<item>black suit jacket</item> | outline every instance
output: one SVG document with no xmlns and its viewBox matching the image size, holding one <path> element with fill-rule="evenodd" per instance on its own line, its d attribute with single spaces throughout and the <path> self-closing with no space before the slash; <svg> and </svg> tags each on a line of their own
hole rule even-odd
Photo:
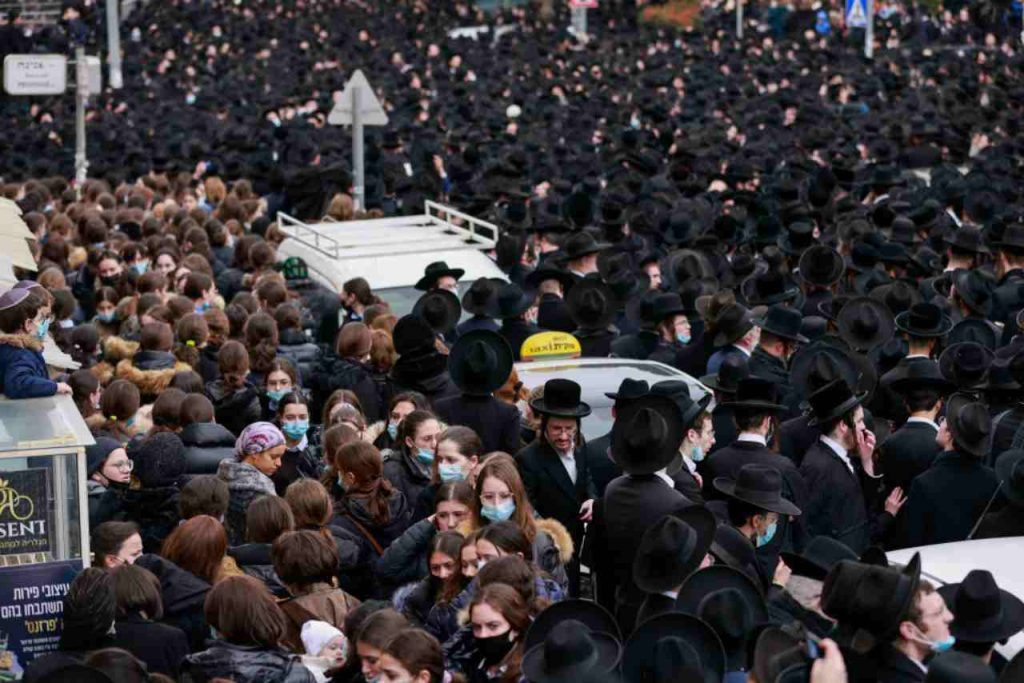
<svg viewBox="0 0 1024 683">
<path fill-rule="evenodd" d="M 994 460 L 1004 451 L 1010 449 L 1017 431 L 1024 422 L 1024 404 L 1019 403 L 1001 415 L 994 416 L 993 428 L 994 432 L 992 447 L 989 454 L 988 465 L 994 464 Z"/>
<path fill-rule="evenodd" d="M 738 433 L 732 410 L 719 402 L 712 412 L 712 423 L 715 435 L 715 442 L 709 453 L 713 453 L 735 442 Z"/>
<path fill-rule="evenodd" d="M 807 507 L 803 508 L 803 517 L 806 521 L 809 537 L 825 535 L 843 542 L 859 555 L 874 542 L 881 541 L 892 522 L 892 515 L 878 511 L 884 479 L 867 477 L 855 455 L 850 459 L 855 471 L 852 473 L 831 448 L 819 441 L 807 451 L 800 469 L 809 493 Z"/>
<path fill-rule="evenodd" d="M 879 683 L 922 683 L 925 679 L 925 673 L 920 666 L 911 661 L 906 655 L 891 646 L 884 655 L 877 673 Z"/>
<path fill-rule="evenodd" d="M 590 565 L 594 570 L 598 602 L 607 608 L 615 611 L 624 635 L 632 630 L 636 621 L 636 614 L 646 594 L 634 584 L 632 573 L 633 563 L 643 532 L 665 516 L 692 506 L 691 502 L 657 475 L 626 475 L 611 482 L 596 509 L 593 534 L 588 533 Z"/>
<path fill-rule="evenodd" d="M 485 453 L 500 451 L 513 454 L 520 448 L 520 416 L 517 408 L 492 396 L 481 397 L 462 394 L 436 400 L 433 405 L 435 414 L 448 425 L 462 425 L 473 429 L 482 440 Z"/>
<path fill-rule="evenodd" d="M 554 293 L 545 293 L 540 298 L 538 309 L 538 326 L 544 329 L 560 331 L 570 333 L 577 327 L 570 315 L 565 301 Z"/>
<path fill-rule="evenodd" d="M 568 529 L 578 547 L 583 535 L 583 524 L 579 521 L 580 508 L 583 502 L 596 496 L 584 451 L 578 447 L 574 452 L 577 475 L 574 484 L 555 450 L 541 437 L 514 455 L 527 494 L 538 515 L 542 517 L 555 519 Z"/>
<path fill-rule="evenodd" d="M 635 626 L 638 627 L 648 620 L 657 616 L 675 611 L 675 599 L 659 593 L 657 594 L 647 594 L 638 611 Z"/>
<path fill-rule="evenodd" d="M 758 443 L 736 441 L 730 445 L 711 454 L 703 463 L 702 476 L 704 480 L 704 497 L 709 500 L 725 498 L 714 486 L 714 479 L 719 477 L 736 478 L 742 466 L 749 464 L 760 464 L 777 468 L 783 479 L 783 496 L 804 512 L 808 495 L 803 478 L 793 462 Z M 788 516 L 780 515 L 778 527 L 774 538 L 767 544 L 755 550 L 762 575 L 773 577 L 780 553 L 784 550 L 800 552 L 806 541 L 802 516 L 791 520 Z"/>
<path fill-rule="evenodd" d="M 820 439 L 821 433 L 818 427 L 809 425 L 810 417 L 803 415 L 783 422 L 780 428 L 779 445 L 781 454 L 793 461 L 799 467 L 807 450 Z"/>
<path fill-rule="evenodd" d="M 608 453 L 610 446 L 611 432 L 591 441 L 586 444 L 584 451 L 593 484 L 596 492 L 599 497 L 603 496 L 609 483 L 618 477 L 622 475 L 622 470 L 610 457 Z"/>
<path fill-rule="evenodd" d="M 999 483 L 995 472 L 975 457 L 955 451 L 947 451 L 938 456 L 928 471 L 915 478 L 910 488 L 908 499 L 899 516 L 899 530 L 894 547 L 912 547 L 965 540 L 973 527 L 982 516 Z"/>
<path fill-rule="evenodd" d="M 1024 536 L 1024 505 L 1014 504 L 1009 504 L 997 512 L 989 512 L 984 518 L 973 538 L 1000 538 L 1020 536 Z"/>
<path fill-rule="evenodd" d="M 538 326 L 520 319 L 511 319 L 503 321 L 499 332 L 509 343 L 512 348 L 515 362 L 521 360 L 520 350 L 524 341 L 531 336 L 542 331 Z"/>
<path fill-rule="evenodd" d="M 879 465 L 885 477 L 887 490 L 902 486 L 905 493 L 909 491 L 910 484 L 914 478 L 928 469 L 942 450 L 935 440 L 938 431 L 928 423 L 908 422 L 885 440 L 879 448 Z"/>
<path fill-rule="evenodd" d="M 790 393 L 790 385 L 789 372 L 784 361 L 768 353 L 758 345 L 753 351 L 748 363 L 748 369 L 751 374 L 772 381 L 777 387 L 777 395 L 784 397 Z"/>
<path fill-rule="evenodd" d="M 614 328 L 610 327 L 602 330 L 576 329 L 572 332 L 581 345 L 581 357 L 595 357 L 604 358 L 610 356 L 611 352 L 612 344 L 618 337 L 618 331 Z"/>
</svg>

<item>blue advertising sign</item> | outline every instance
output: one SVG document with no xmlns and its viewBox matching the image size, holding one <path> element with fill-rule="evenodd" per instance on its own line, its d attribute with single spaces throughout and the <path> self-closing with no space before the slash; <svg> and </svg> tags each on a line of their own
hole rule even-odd
<svg viewBox="0 0 1024 683">
<path fill-rule="evenodd" d="M 74 560 L 0 568 L 0 680 L 19 680 L 25 668 L 33 659 L 58 649 L 62 623 L 63 601 L 72 580 L 84 568 L 81 560 Z"/>
<path fill-rule="evenodd" d="M 865 28 L 867 25 L 867 19 L 868 15 L 867 0 L 846 0 L 846 12 L 845 14 L 847 27 L 854 28 Z"/>
</svg>

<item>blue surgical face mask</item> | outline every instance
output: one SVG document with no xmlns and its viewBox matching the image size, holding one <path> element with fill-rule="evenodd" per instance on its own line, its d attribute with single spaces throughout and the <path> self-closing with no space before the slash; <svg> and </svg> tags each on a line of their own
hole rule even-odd
<svg viewBox="0 0 1024 683">
<path fill-rule="evenodd" d="M 928 645 L 931 651 L 935 653 L 940 653 L 948 651 L 952 649 L 956 642 L 956 638 L 951 634 L 947 638 L 940 640 L 933 640 L 927 637 L 921 629 L 915 626 L 922 637 L 917 639 L 917 642 Z"/>
<path fill-rule="evenodd" d="M 309 427 L 309 420 L 300 420 L 293 422 L 285 422 L 282 426 L 283 433 L 290 439 L 296 441 L 300 440 L 307 434 Z"/>
<path fill-rule="evenodd" d="M 484 504 L 481 507 L 481 515 L 492 522 L 496 522 L 505 521 L 511 518 L 516 509 L 515 501 L 510 499 L 495 506 Z"/>
<path fill-rule="evenodd" d="M 463 481 L 466 479 L 466 475 L 461 466 L 457 464 L 450 464 L 440 463 L 438 467 L 439 476 L 442 482 L 457 481 Z"/>
<path fill-rule="evenodd" d="M 188 93 L 185 98 L 188 105 L 192 105 L 195 104 L 196 98 L 195 94 L 193 93 Z"/>
<path fill-rule="evenodd" d="M 109 311 L 104 313 L 97 313 L 96 318 L 100 321 L 106 323 L 110 323 L 114 321 L 116 315 L 116 311 Z"/>
<path fill-rule="evenodd" d="M 287 393 L 289 393 L 290 389 L 283 389 L 279 390 L 267 390 L 266 393 L 267 397 L 273 402 L 276 403 L 282 400 Z"/>
<path fill-rule="evenodd" d="M 45 338 L 50 326 L 51 320 L 48 318 L 39 323 L 36 332 L 36 337 L 41 340 Z"/>
<path fill-rule="evenodd" d="M 432 464 L 434 460 L 434 454 L 432 450 L 425 448 L 418 448 L 415 453 L 416 459 L 421 463 L 427 465 Z"/>
<path fill-rule="evenodd" d="M 398 423 L 389 422 L 386 429 L 389 436 L 392 440 L 397 438 Z"/>
<path fill-rule="evenodd" d="M 700 445 L 696 445 L 692 447 L 690 454 L 690 459 L 695 463 L 700 462 L 705 459 L 705 454 L 703 449 Z"/>
<path fill-rule="evenodd" d="M 211 303 L 204 301 L 196 305 L 195 312 L 201 314 L 205 312 L 211 308 Z"/>
<path fill-rule="evenodd" d="M 763 536 L 758 535 L 756 539 L 756 547 L 760 548 L 771 542 L 777 530 L 778 521 L 776 520 L 771 523 L 767 528 Z"/>
<path fill-rule="evenodd" d="M 143 275 L 148 271 L 149 263 L 148 261 L 139 261 L 131 265 L 138 275 Z"/>
<path fill-rule="evenodd" d="M 680 343 L 684 345 L 689 343 L 692 337 L 688 334 L 676 333 L 676 340 Z"/>
</svg>

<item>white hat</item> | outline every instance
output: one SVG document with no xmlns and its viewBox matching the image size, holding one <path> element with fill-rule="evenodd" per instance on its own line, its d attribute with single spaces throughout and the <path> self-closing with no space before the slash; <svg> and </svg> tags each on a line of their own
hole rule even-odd
<svg viewBox="0 0 1024 683">
<path fill-rule="evenodd" d="M 515 104 L 512 104 L 507 107 L 506 112 L 506 116 L 511 119 L 517 119 L 522 113 L 521 107 Z"/>
<path fill-rule="evenodd" d="M 306 654 L 312 656 L 319 656 L 324 647 L 332 640 L 340 636 L 344 638 L 344 634 L 334 626 L 326 622 L 322 621 L 311 620 L 304 623 L 301 630 L 301 639 L 306 651 Z"/>
</svg>

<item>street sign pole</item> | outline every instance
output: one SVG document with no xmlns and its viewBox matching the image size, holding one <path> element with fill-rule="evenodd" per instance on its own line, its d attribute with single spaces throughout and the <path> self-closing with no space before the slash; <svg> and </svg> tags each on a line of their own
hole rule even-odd
<svg viewBox="0 0 1024 683">
<path fill-rule="evenodd" d="M 572 26 L 577 39 L 582 40 L 587 32 L 587 7 L 584 6 L 574 5 L 571 10 Z"/>
<path fill-rule="evenodd" d="M 121 51 L 120 41 L 119 0 L 106 0 L 107 42 L 108 46 L 109 74 L 110 84 L 113 89 L 120 89 L 123 85 Z"/>
<path fill-rule="evenodd" d="M 364 133 L 361 108 L 362 100 L 362 88 L 353 88 L 352 97 L 352 134 L 354 177 L 354 208 L 358 211 L 364 209 L 365 191 L 364 164 Z"/>
<path fill-rule="evenodd" d="M 736 8 L 736 33 L 737 39 L 742 40 L 743 38 L 743 0 L 736 0 L 737 7 Z"/>
<path fill-rule="evenodd" d="M 872 59 L 873 55 L 874 29 L 873 31 L 874 17 L 874 0 L 865 0 L 867 8 L 867 24 L 865 30 L 865 41 L 864 54 L 867 59 Z"/>
<path fill-rule="evenodd" d="M 87 176 L 88 161 L 86 155 L 86 140 L 85 109 L 88 96 L 88 79 L 87 66 L 84 47 L 80 46 L 75 49 L 76 90 L 75 95 L 76 107 L 75 114 L 76 118 L 75 159 L 75 180 L 80 189 Z"/>
</svg>

